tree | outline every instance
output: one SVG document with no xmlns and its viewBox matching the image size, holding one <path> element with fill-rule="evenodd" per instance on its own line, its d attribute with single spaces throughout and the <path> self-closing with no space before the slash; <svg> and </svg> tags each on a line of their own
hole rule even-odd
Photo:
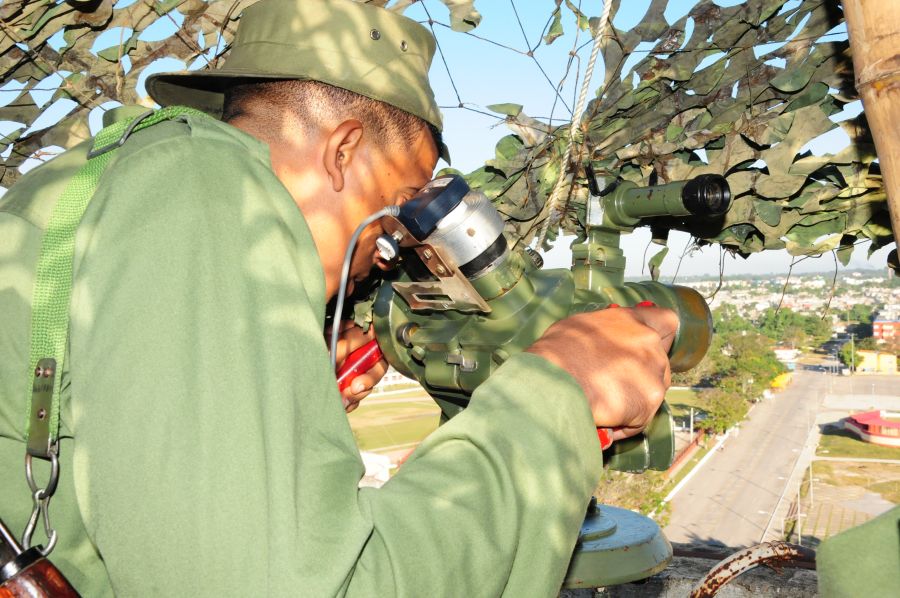
<svg viewBox="0 0 900 598">
<path fill-rule="evenodd" d="M 773 340 L 788 343 L 795 347 L 800 347 L 808 345 L 818 346 L 831 337 L 831 328 L 828 322 L 817 316 L 800 314 L 788 308 L 777 309 L 769 308 L 763 312 L 758 322 L 760 332 Z"/>
<path fill-rule="evenodd" d="M 732 332 L 749 331 L 754 330 L 753 323 L 746 319 L 740 314 L 735 306 L 726 303 L 719 306 L 713 313 L 714 328 L 717 334 L 727 334 Z"/>
<path fill-rule="evenodd" d="M 707 417 L 703 422 L 703 427 L 715 433 L 722 433 L 741 421 L 747 412 L 747 403 L 739 396 L 722 388 L 715 388 L 703 391 L 703 398 L 706 404 Z"/>
<path fill-rule="evenodd" d="M 701 423 L 704 428 L 717 433 L 723 432 L 737 423 L 745 416 L 750 402 L 756 400 L 778 375 L 786 371 L 786 366 L 777 360 L 773 351 L 774 339 L 758 332 L 752 323 L 739 317 L 733 306 L 723 305 L 712 313 L 717 332 L 709 352 L 698 367 L 697 378 L 684 377 L 695 384 L 706 383 L 712 387 L 701 391 L 702 408 L 708 417 Z M 773 309 L 768 320 L 777 321 L 776 316 Z"/>
<path fill-rule="evenodd" d="M 862 339 L 870 337 L 873 335 L 873 325 L 869 322 L 865 322 L 863 323 L 855 323 L 847 326 L 847 332 L 854 335 L 857 339 Z"/>
<path fill-rule="evenodd" d="M 848 312 L 848 319 L 855 322 L 866 324 L 872 322 L 873 312 L 873 307 L 865 304 L 854 304 Z"/>
<path fill-rule="evenodd" d="M 712 312 L 715 331 L 711 345 L 704 358 L 693 370 L 673 375 L 673 384 L 689 386 L 729 384 L 728 379 L 735 378 L 742 394 L 752 397 L 760 395 L 774 377 L 785 371 L 785 366 L 777 360 L 772 349 L 776 342 L 785 336 L 778 326 L 785 327 L 785 322 L 791 322 L 797 333 L 814 340 L 824 342 L 830 335 L 830 326 L 816 316 L 803 316 L 785 309 L 783 315 L 777 315 L 774 309 L 766 310 L 757 325 L 740 316 L 734 306 L 724 303 Z"/>
<path fill-rule="evenodd" d="M 802 325 L 803 330 L 810 339 L 810 344 L 816 346 L 820 345 L 832 337 L 832 329 L 830 321 L 818 316 L 803 316 Z"/>
</svg>

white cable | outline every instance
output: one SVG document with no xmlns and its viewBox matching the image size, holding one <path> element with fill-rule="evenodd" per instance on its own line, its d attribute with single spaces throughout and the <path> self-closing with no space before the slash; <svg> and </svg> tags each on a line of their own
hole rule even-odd
<svg viewBox="0 0 900 598">
<path fill-rule="evenodd" d="M 560 200 L 560 196 L 567 174 L 572 151 L 575 145 L 576 129 L 580 124 L 583 113 L 595 63 L 602 45 L 608 27 L 610 10 L 612 5 L 612 0 L 606 0 L 597 35 L 594 38 L 591 54 L 586 68 L 585 75 L 570 125 L 569 136 L 569 141 L 562 159 L 559 178 L 556 183 L 548 200 L 548 215 L 539 233 L 537 247 L 540 248 L 544 242 L 551 223 L 559 218 L 558 204 Z"/>
<path fill-rule="evenodd" d="M 396 217 L 400 211 L 398 206 L 389 206 L 363 219 L 351 237 L 343 262 L 339 288 L 332 325 L 331 343 L 330 347 L 332 371 L 336 369 L 336 351 L 340 328 L 340 319 L 343 309 L 352 258 L 355 247 L 362 232 L 367 226 L 383 217 L 388 216 Z"/>
</svg>

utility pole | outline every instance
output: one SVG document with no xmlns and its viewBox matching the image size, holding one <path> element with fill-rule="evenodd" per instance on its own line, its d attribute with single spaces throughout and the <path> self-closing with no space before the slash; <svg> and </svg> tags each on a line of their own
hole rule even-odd
<svg viewBox="0 0 900 598">
<path fill-rule="evenodd" d="M 692 406 L 690 409 L 690 442 L 692 445 L 694 438 L 694 409 Z"/>
<path fill-rule="evenodd" d="M 895 2 L 867 2 L 863 0 L 844 0 L 842 4 L 848 30 L 855 75 L 855 86 L 862 100 L 879 159 L 895 241 L 900 245 L 900 145 L 896 135 L 898 118 L 900 114 L 900 88 L 896 83 L 900 77 L 896 56 L 896 49 L 900 40 L 900 6 Z"/>
<path fill-rule="evenodd" d="M 855 334 L 851 332 L 850 336 L 851 340 L 851 375 L 855 373 Z"/>
</svg>

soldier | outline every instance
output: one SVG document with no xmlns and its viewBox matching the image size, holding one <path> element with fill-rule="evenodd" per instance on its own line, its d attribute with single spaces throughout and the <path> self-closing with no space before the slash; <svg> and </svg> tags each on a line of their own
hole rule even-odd
<svg viewBox="0 0 900 598">
<path fill-rule="evenodd" d="M 191 113 L 123 133 L 78 228 L 61 407 L 60 482 L 50 510 L 59 541 L 52 558 L 83 595 L 314 595 L 542 595 L 558 590 L 601 465 L 595 426 L 619 427 L 618 438 L 640 431 L 657 409 L 670 379 L 666 354 L 677 324 L 673 312 L 652 308 L 585 314 L 557 323 L 527 352 L 513 357 L 474 394 L 469 409 L 426 439 L 397 475 L 381 489 L 357 489 L 363 467 L 344 412 L 365 395 L 383 371 L 378 368 L 341 399 L 322 338 L 326 303 L 338 290 L 341 259 L 351 234 L 364 218 L 387 205 L 402 203 L 429 180 L 441 151 L 441 118 L 426 77 L 435 43 L 426 30 L 409 19 L 363 3 L 313 0 L 264 0 L 245 10 L 231 53 L 221 70 L 153 76 L 147 88 L 160 105 L 187 104 L 224 120 Z M 12 528 L 23 528 L 33 505 L 22 474 L 24 388 L 35 265 L 51 207 L 86 159 L 89 144 L 81 144 L 23 178 L 0 202 L 0 471 L 2 517 Z M 377 260 L 373 241 L 382 230 L 376 222 L 362 235 L 351 266 L 353 280 L 364 278 Z M 347 351 L 365 341 L 359 334 L 346 338 Z"/>
</svg>

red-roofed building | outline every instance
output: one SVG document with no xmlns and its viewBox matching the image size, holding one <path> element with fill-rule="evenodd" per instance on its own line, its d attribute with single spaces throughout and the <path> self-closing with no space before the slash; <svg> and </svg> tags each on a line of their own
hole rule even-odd
<svg viewBox="0 0 900 598">
<path fill-rule="evenodd" d="M 842 420 L 842 427 L 852 432 L 865 441 L 875 444 L 896 447 L 900 447 L 900 413 L 884 411 L 872 411 L 852 415 Z"/>
</svg>

